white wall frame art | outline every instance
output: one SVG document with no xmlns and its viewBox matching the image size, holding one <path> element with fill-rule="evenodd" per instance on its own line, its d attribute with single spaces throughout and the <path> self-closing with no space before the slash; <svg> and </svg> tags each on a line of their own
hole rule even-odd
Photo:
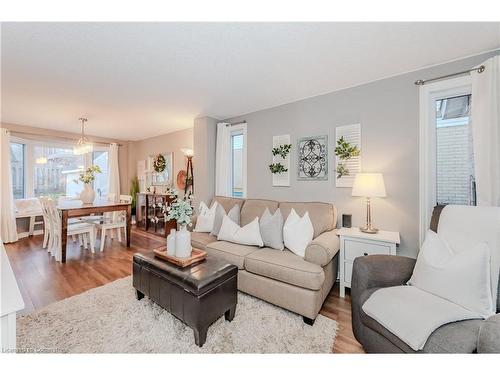
<svg viewBox="0 0 500 375">
<path fill-rule="evenodd" d="M 297 175 L 297 179 L 304 181 L 328 180 L 328 135 L 324 135 L 320 136 L 307 137 L 299 139 L 297 143 L 297 162 L 298 166 Z"/>
<path fill-rule="evenodd" d="M 150 181 L 148 182 L 148 186 L 160 186 L 171 187 L 173 183 L 173 152 L 164 152 L 149 156 L 147 169 L 149 173 L 150 177 Z M 163 156 L 164 168 L 161 171 L 155 170 L 154 164 L 159 155 Z"/>
<path fill-rule="evenodd" d="M 280 164 L 284 167 L 285 171 L 278 173 L 272 173 L 272 186 L 281 187 L 290 187 L 290 161 L 291 153 L 289 149 L 284 158 L 279 154 L 273 155 L 272 160 L 273 165 Z M 273 149 L 281 148 L 279 146 L 284 146 L 291 145 L 291 139 L 290 135 L 279 135 L 277 136 L 273 136 L 273 141 L 272 145 Z"/>
<path fill-rule="evenodd" d="M 335 148 L 335 175 L 336 187 L 352 187 L 354 181 L 355 175 L 361 171 L 361 124 L 355 124 L 336 127 L 335 133 L 336 132 L 334 148 Z"/>
</svg>

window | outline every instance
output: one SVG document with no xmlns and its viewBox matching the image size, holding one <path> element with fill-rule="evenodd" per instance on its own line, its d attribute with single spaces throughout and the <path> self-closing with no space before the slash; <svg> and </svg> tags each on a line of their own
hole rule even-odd
<svg viewBox="0 0 500 375">
<path fill-rule="evenodd" d="M 232 163 L 232 197 L 243 197 L 243 174 L 242 176 L 243 168 L 243 134 L 232 134 L 231 137 Z"/>
<path fill-rule="evenodd" d="M 231 193 L 233 197 L 246 197 L 246 123 L 232 126 L 230 136 L 231 138 L 230 142 L 231 146 Z"/>
<path fill-rule="evenodd" d="M 445 98 L 436 100 L 436 189 L 437 203 L 444 204 L 475 205 L 475 190 L 472 139 L 469 123 L 469 112 L 470 94 L 461 96 Z"/>
<path fill-rule="evenodd" d="M 99 197 L 107 197 L 108 169 L 108 153 L 107 148 L 94 148 L 94 152 L 83 155 L 74 155 L 72 144 L 26 140 L 14 137 L 11 142 L 11 162 L 14 199 L 48 196 L 55 198 L 63 196 L 77 197 L 82 190 L 82 184 L 77 182 L 80 173 L 94 163 L 102 169 L 102 174 L 97 174 L 94 183 L 94 189 Z"/>
<path fill-rule="evenodd" d="M 56 198 L 62 196 L 77 196 L 82 188 L 75 182 L 78 178 L 85 165 L 84 155 L 74 155 L 72 148 L 66 148 L 42 145 L 34 145 L 33 149 L 34 153 L 33 178 L 33 197 L 48 196 Z"/>
<path fill-rule="evenodd" d="M 11 159 L 11 168 L 13 191 L 14 199 L 21 199 L 25 197 L 25 183 L 24 179 L 25 161 L 25 150 L 24 152 L 25 145 L 20 143 L 10 143 Z"/>
<path fill-rule="evenodd" d="M 419 160 L 420 168 L 419 178 L 420 214 L 419 223 L 420 243 L 423 243 L 432 215 L 433 209 L 436 204 L 475 204 L 475 195 L 472 141 L 471 133 L 469 129 L 469 111 L 471 104 L 471 77 L 467 75 L 460 77 L 442 80 L 420 86 L 419 90 L 420 114 Z"/>
<path fill-rule="evenodd" d="M 94 183 L 94 189 L 98 197 L 102 197 L 103 198 L 107 197 L 108 191 L 108 151 L 94 151 L 92 154 L 92 164 L 100 167 L 102 173 L 96 175 Z"/>
</svg>

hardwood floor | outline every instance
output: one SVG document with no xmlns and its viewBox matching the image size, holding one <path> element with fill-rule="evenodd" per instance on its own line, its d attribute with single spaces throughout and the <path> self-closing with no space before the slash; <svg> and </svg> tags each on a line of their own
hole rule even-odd
<svg viewBox="0 0 500 375">
<path fill-rule="evenodd" d="M 96 251 L 93 255 L 90 251 L 81 249 L 77 243 L 69 242 L 66 264 L 56 262 L 42 247 L 42 236 L 36 236 L 22 239 L 15 243 L 5 245 L 7 253 L 18 282 L 26 307 L 20 313 L 25 314 L 54 302 L 64 299 L 110 282 L 130 275 L 132 270 L 131 265 L 133 254 L 137 252 L 144 252 L 165 244 L 165 239 L 132 228 L 131 247 L 127 248 L 118 241 L 108 239 L 103 253 Z M 353 336 L 351 321 L 351 305 L 349 295 L 344 299 L 340 297 L 337 283 L 325 301 L 320 313 L 337 321 L 339 327 L 333 349 L 334 353 L 363 353 L 363 349 Z"/>
</svg>

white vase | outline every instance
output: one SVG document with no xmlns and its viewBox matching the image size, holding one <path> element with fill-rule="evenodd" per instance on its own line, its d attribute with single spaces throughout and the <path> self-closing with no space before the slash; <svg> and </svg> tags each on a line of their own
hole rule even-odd
<svg viewBox="0 0 500 375">
<path fill-rule="evenodd" d="M 84 188 L 80 194 L 80 200 L 85 204 L 90 204 L 94 202 L 95 196 L 95 192 L 91 184 L 86 184 L 85 183 Z"/>
<path fill-rule="evenodd" d="M 175 256 L 179 258 L 186 258 L 191 256 L 192 247 L 191 246 L 191 233 L 187 229 L 187 225 L 181 225 L 181 230 L 176 233 L 175 240 Z"/>
<path fill-rule="evenodd" d="M 170 256 L 176 256 L 176 231 L 175 229 L 171 229 L 170 233 L 167 237 L 167 254 Z"/>
</svg>

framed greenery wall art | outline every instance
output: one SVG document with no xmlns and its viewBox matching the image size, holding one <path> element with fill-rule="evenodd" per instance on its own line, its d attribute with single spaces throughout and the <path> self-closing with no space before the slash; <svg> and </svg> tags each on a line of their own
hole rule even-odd
<svg viewBox="0 0 500 375">
<path fill-rule="evenodd" d="M 272 160 L 272 164 L 269 165 L 270 172 L 272 173 L 272 186 L 290 186 L 290 153 L 292 146 L 290 142 L 290 135 L 280 135 L 278 136 L 273 136 Z"/>
<path fill-rule="evenodd" d="M 320 136 L 307 137 L 299 139 L 297 143 L 297 148 L 298 156 L 297 154 L 298 165 L 297 172 L 298 170 L 297 180 L 328 180 L 328 135 L 324 135 Z"/>
<path fill-rule="evenodd" d="M 354 181 L 355 175 L 361 171 L 361 124 L 354 124 L 352 125 L 340 126 L 335 129 L 336 134 L 335 145 L 335 177 L 336 187 L 352 187 Z"/>
</svg>

